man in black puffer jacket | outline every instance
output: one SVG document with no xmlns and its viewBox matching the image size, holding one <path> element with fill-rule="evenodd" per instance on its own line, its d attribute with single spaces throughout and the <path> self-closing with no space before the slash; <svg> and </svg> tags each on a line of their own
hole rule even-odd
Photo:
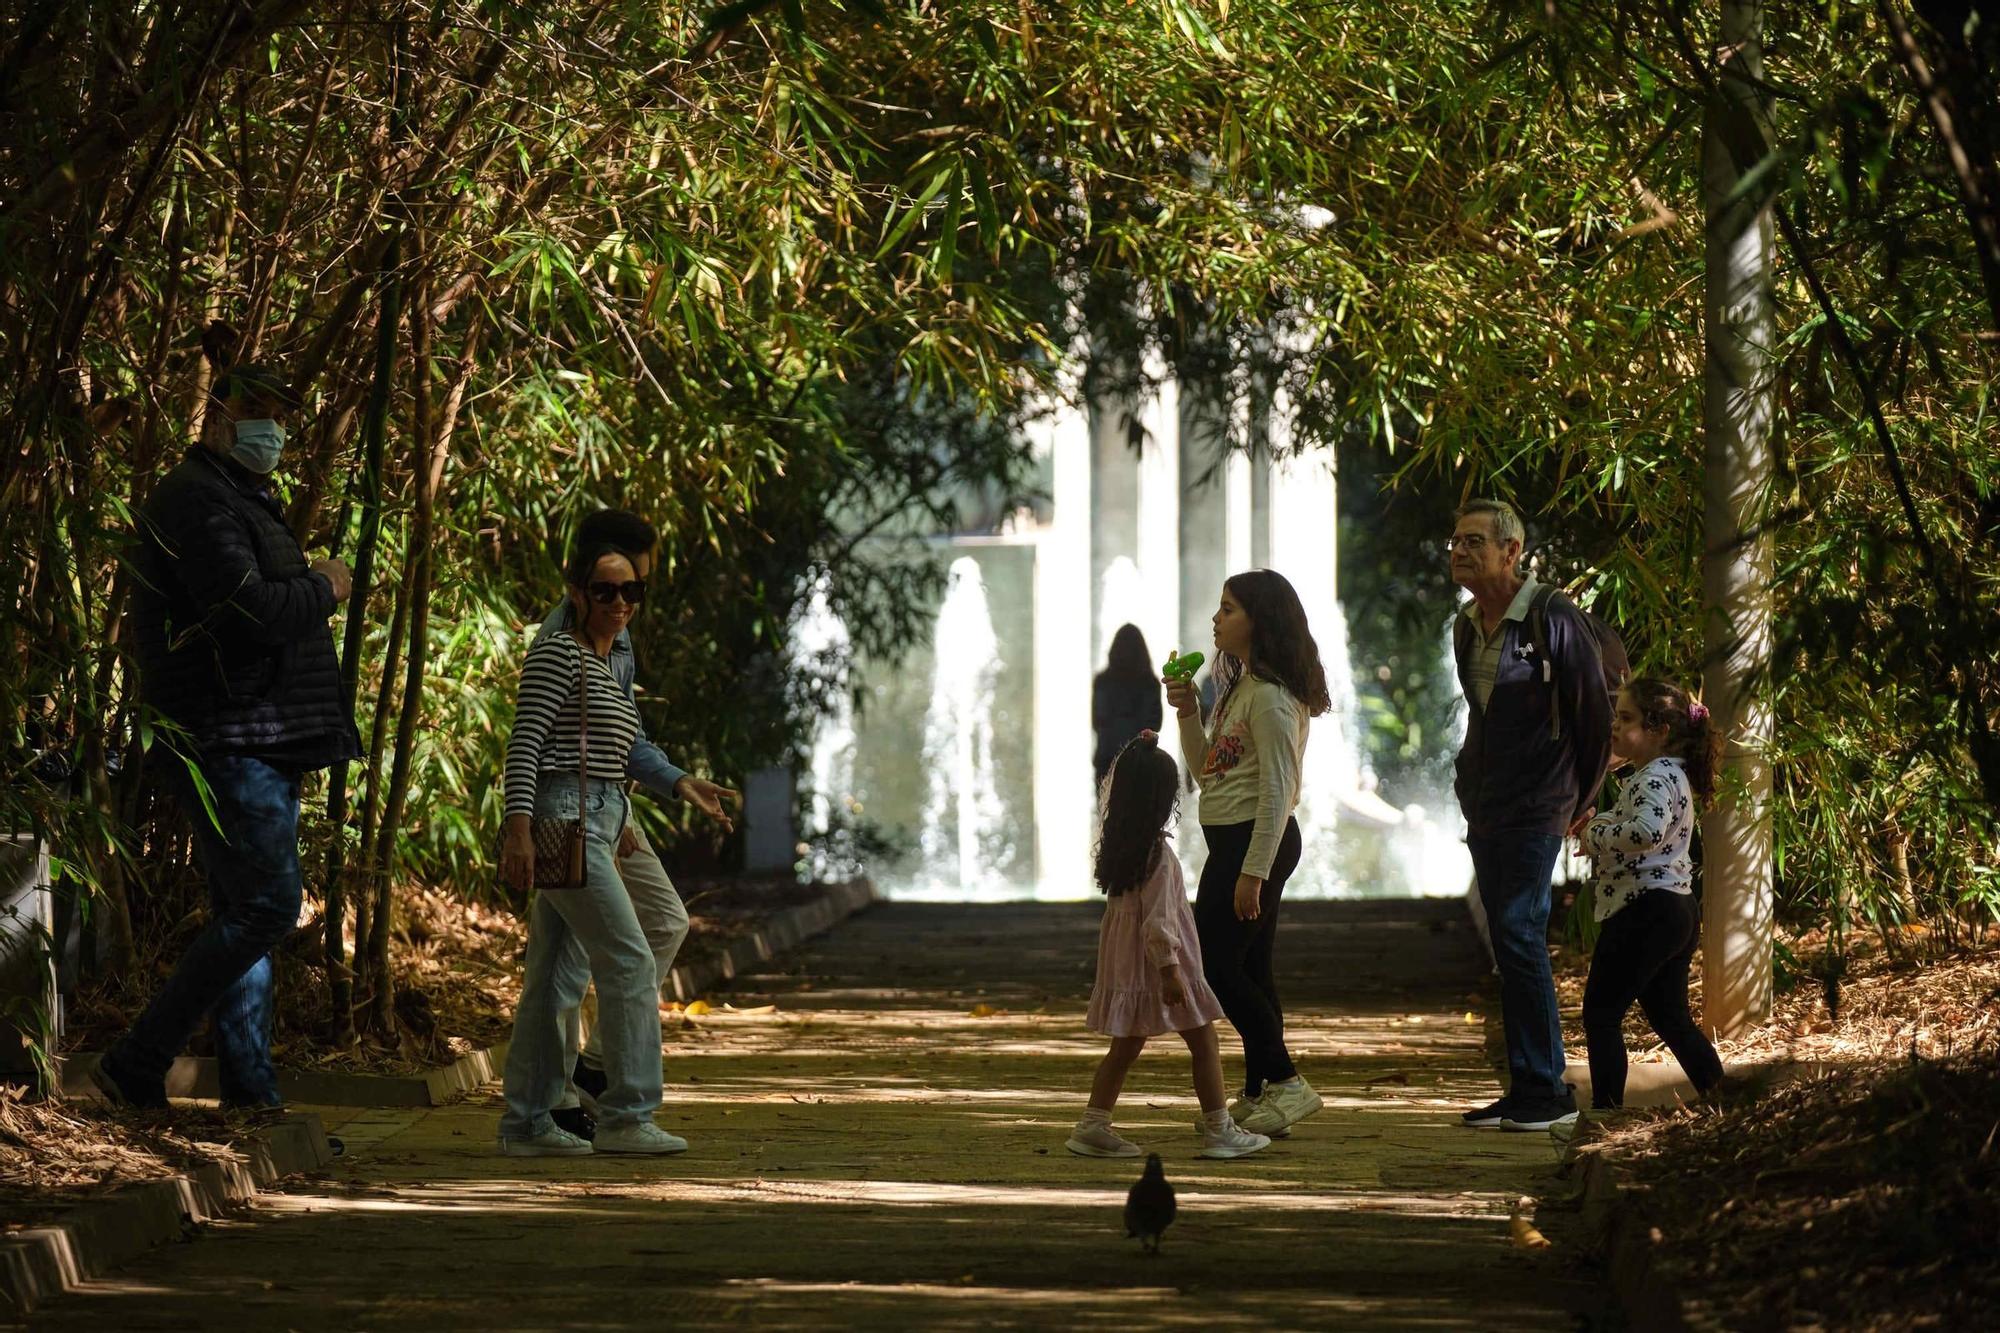
<svg viewBox="0 0 2000 1333">
<path fill-rule="evenodd" d="M 203 442 L 156 487 L 142 511 L 132 564 L 139 577 L 132 616 L 144 698 L 167 721 L 172 735 L 148 753 L 191 820 L 209 890 L 210 918 L 148 1009 L 100 1061 L 94 1079 L 110 1100 L 141 1106 L 165 1106 L 165 1075 L 204 1017 L 212 1013 L 223 1103 L 254 1107 L 281 1105 L 269 1049 L 272 997 L 271 950 L 297 923 L 303 889 L 297 838 L 302 774 L 359 756 L 358 735 L 344 705 L 329 619 L 351 591 L 351 575 L 337 559 L 309 562 L 285 522 L 268 480 L 284 444 L 280 418 L 296 404 L 281 378 L 249 364 L 224 371 L 213 389 Z"/>
</svg>

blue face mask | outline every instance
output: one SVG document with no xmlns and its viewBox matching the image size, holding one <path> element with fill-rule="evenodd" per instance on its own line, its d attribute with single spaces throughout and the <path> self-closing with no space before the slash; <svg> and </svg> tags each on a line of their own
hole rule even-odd
<svg viewBox="0 0 2000 1333">
<path fill-rule="evenodd" d="M 231 457 L 247 469 L 260 475 L 269 474 L 275 467 L 281 454 L 285 440 L 285 431 L 276 421 L 269 419 L 244 419 L 234 423 L 235 443 L 231 450 Z"/>
</svg>

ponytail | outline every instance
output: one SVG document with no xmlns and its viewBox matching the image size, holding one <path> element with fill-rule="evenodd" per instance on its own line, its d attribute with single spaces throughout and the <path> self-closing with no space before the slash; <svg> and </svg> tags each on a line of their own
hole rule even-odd
<svg viewBox="0 0 2000 1333">
<path fill-rule="evenodd" d="M 1630 681 L 1623 687 L 1646 729 L 1665 728 L 1668 732 L 1665 754 L 1681 760 L 1697 803 L 1706 807 L 1713 799 L 1720 747 L 1707 706 L 1676 685 L 1660 679 L 1648 677 Z"/>
</svg>

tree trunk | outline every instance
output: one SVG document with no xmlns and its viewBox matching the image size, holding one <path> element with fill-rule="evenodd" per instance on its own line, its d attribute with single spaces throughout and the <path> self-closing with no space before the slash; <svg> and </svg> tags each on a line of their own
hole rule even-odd
<svg viewBox="0 0 2000 1333">
<path fill-rule="evenodd" d="M 1769 115 L 1761 92 L 1762 0 L 1724 0 L 1718 56 L 1722 63 L 1705 108 L 1703 150 L 1706 233 L 1704 439 L 1704 692 L 1724 753 L 1718 800 L 1703 820 L 1705 911 L 1703 931 L 1705 1026 L 1724 1036 L 1769 1017 L 1773 992 L 1771 770 L 1768 756 L 1773 726 L 1767 682 L 1773 637 L 1773 544 L 1768 524 L 1773 468 L 1775 326 L 1772 296 L 1773 229 L 1768 192 L 1732 202 L 1731 195 L 1752 161 L 1742 161 L 1741 144 L 1770 151 Z"/>
</svg>

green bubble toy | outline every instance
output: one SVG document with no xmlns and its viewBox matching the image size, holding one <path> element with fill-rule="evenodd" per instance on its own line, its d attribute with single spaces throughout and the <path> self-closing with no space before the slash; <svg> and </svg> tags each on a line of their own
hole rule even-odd
<svg viewBox="0 0 2000 1333">
<path fill-rule="evenodd" d="M 1184 655 L 1176 651 L 1171 653 L 1163 669 L 1163 675 L 1181 681 L 1190 681 L 1206 660 L 1201 652 L 1192 652 Z"/>
</svg>

